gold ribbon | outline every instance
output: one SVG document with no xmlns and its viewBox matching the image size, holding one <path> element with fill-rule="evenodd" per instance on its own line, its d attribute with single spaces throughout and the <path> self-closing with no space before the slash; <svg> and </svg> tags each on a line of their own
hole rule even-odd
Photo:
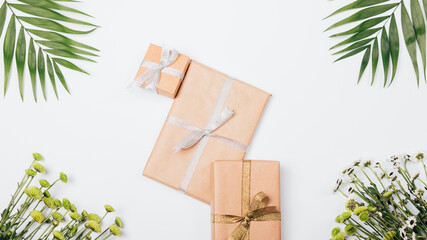
<svg viewBox="0 0 427 240">
<path fill-rule="evenodd" d="M 275 206 L 268 206 L 269 198 L 264 192 L 260 192 L 255 195 L 251 202 L 250 197 L 251 161 L 243 161 L 242 178 L 242 195 L 241 216 L 229 215 L 212 215 L 212 223 L 240 223 L 227 240 L 248 240 L 251 238 L 249 237 L 250 223 L 253 221 L 281 221 L 281 213 L 277 210 Z"/>
</svg>

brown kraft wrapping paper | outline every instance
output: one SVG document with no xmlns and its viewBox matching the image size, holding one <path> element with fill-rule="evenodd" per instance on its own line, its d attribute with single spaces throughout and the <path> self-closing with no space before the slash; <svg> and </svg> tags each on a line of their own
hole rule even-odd
<svg viewBox="0 0 427 240">
<path fill-rule="evenodd" d="M 242 161 L 227 161 L 217 161 L 212 164 L 211 174 L 212 182 L 212 200 L 211 204 L 212 220 L 212 240 L 237 240 L 241 239 L 250 240 L 281 240 L 280 201 L 280 163 L 276 161 Z M 268 199 L 265 203 L 267 209 L 274 210 L 260 218 L 249 221 L 247 229 L 242 227 L 245 223 L 245 212 L 251 211 L 246 205 L 253 204 L 259 193 L 263 193 Z M 234 222 L 224 223 L 224 220 L 218 220 L 218 216 L 223 217 L 225 215 L 230 219 L 236 218 Z M 244 229 L 243 234 L 247 230 L 247 234 L 239 237 L 238 228 Z M 246 192 L 244 179 L 250 179 L 246 184 Z M 250 176 L 245 175 L 245 167 Z M 243 219 L 239 219 L 240 215 Z"/>
<path fill-rule="evenodd" d="M 143 175 L 176 189 L 182 190 L 191 196 L 206 203 L 210 203 L 210 166 L 213 161 L 221 159 L 243 160 L 245 152 L 229 145 L 215 137 L 207 136 L 192 147 L 175 152 L 173 148 L 192 132 L 172 124 L 166 121 L 145 167 Z M 211 117 L 213 111 L 217 106 L 225 85 L 230 82 L 230 78 L 226 75 L 192 60 L 180 90 L 171 108 L 169 115 L 186 122 L 203 130 Z M 228 108 L 234 112 L 233 116 L 212 133 L 243 144 L 249 145 L 261 117 L 270 94 L 243 82 L 233 79 L 221 110 Z M 207 143 L 196 165 L 190 181 L 184 190 L 180 187 L 192 161 L 199 148 L 200 142 L 207 140 Z"/>
<path fill-rule="evenodd" d="M 160 75 L 160 79 L 157 88 L 157 92 L 160 94 L 170 98 L 175 98 L 182 81 L 183 77 L 180 77 L 161 72 Z M 161 59 L 162 51 L 162 47 L 152 44 L 150 44 L 143 61 L 148 61 L 159 64 Z M 176 60 L 168 67 L 177 70 L 182 71 L 183 75 L 184 76 L 187 69 L 191 61 L 189 57 L 181 54 L 179 54 Z M 136 79 L 146 72 L 148 69 L 141 66 L 138 71 L 135 78 Z M 147 85 L 148 81 L 141 86 L 143 88 Z"/>
</svg>

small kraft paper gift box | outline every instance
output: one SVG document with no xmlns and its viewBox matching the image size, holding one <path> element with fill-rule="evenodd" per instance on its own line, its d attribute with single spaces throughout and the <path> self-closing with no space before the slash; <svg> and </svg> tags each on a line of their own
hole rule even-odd
<svg viewBox="0 0 427 240">
<path fill-rule="evenodd" d="M 191 61 L 189 57 L 178 53 L 175 49 L 169 49 L 152 44 L 151 43 L 148 49 L 135 78 L 135 81 L 130 85 L 133 87 L 140 87 L 171 98 L 175 98 L 186 71 Z"/>
<path fill-rule="evenodd" d="M 213 161 L 220 159 L 226 159 L 243 160 L 248 146 L 252 138 L 270 95 L 264 91 L 205 66 L 193 60 L 189 67 L 178 94 L 173 104 L 156 143 L 143 172 L 144 176 L 148 177 L 176 189 L 180 190 L 193 197 L 206 203 L 210 203 L 210 166 Z"/>
<path fill-rule="evenodd" d="M 212 240 L 281 240 L 281 234 L 280 191 L 280 163 L 276 161 L 248 161 L 217 161 L 213 163 L 211 168 L 212 186 L 212 199 L 211 203 L 212 221 Z"/>
</svg>

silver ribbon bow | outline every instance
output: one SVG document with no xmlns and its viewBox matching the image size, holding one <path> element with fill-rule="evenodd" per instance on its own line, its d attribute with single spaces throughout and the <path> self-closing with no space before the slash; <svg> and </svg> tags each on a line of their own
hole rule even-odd
<svg viewBox="0 0 427 240">
<path fill-rule="evenodd" d="M 157 89 L 160 78 L 160 73 L 163 73 L 171 75 L 182 78 L 183 74 L 183 71 L 175 69 L 168 67 L 175 62 L 179 54 L 177 50 L 174 49 L 170 50 L 163 47 L 160 62 L 159 64 L 155 63 L 145 60 L 142 62 L 141 67 L 148 69 L 140 76 L 132 82 L 129 88 L 141 87 L 147 82 L 146 86 L 144 88 L 158 94 Z"/>
<path fill-rule="evenodd" d="M 201 129 L 193 125 L 173 116 L 169 116 L 165 122 L 190 131 L 192 132 L 182 139 L 173 149 L 177 152 L 181 150 L 190 148 L 194 146 L 196 147 L 191 160 L 186 170 L 183 178 L 181 181 L 179 188 L 182 191 L 186 191 L 203 153 L 205 148 L 207 145 L 209 137 L 213 137 L 226 144 L 243 152 L 246 152 L 248 147 L 246 144 L 224 137 L 218 135 L 213 132 L 227 122 L 235 114 L 230 108 L 226 107 L 222 110 L 233 82 L 233 79 L 227 77 L 219 95 L 211 115 L 204 129 Z"/>
<path fill-rule="evenodd" d="M 174 148 L 175 152 L 179 152 L 183 149 L 187 149 L 192 147 L 199 142 L 202 138 L 207 137 L 214 137 L 223 142 L 242 151 L 246 151 L 246 145 L 240 143 L 235 141 L 218 135 L 213 133 L 213 132 L 229 120 L 234 114 L 233 110 L 227 107 L 212 121 L 208 123 L 205 129 L 200 129 L 191 125 L 187 125 L 185 122 L 168 119 L 168 123 L 174 122 L 176 126 L 193 131 L 180 141 Z"/>
</svg>

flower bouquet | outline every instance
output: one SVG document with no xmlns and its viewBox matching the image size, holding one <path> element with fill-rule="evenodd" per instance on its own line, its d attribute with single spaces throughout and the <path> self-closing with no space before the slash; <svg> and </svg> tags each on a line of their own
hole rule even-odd
<svg viewBox="0 0 427 240">
<path fill-rule="evenodd" d="M 84 210 L 79 213 L 75 205 L 65 198 L 61 200 L 54 198 L 49 191 L 59 182 L 67 183 L 68 179 L 66 174 L 60 173 L 58 179 L 51 183 L 45 179 L 38 180 L 40 186 L 31 186 L 37 175 L 46 173 L 45 167 L 40 162 L 44 158 L 39 154 L 34 152 L 33 157 L 34 159 L 29 168 L 25 170 L 25 174 L 20 182 L 7 207 L 1 212 L 0 227 L 0 240 L 30 240 L 34 239 L 43 240 L 51 239 L 58 240 L 74 239 L 89 240 L 93 238 L 96 240 L 104 240 L 114 236 L 121 237 L 121 229 L 123 226 L 121 219 L 116 216 L 114 224 L 103 230 L 101 226 L 105 217 L 110 213 L 116 211 L 109 205 L 105 205 L 105 214 L 101 217 L 94 213 L 88 213 Z"/>
<path fill-rule="evenodd" d="M 408 155 L 398 156 L 394 156 L 384 162 L 378 162 L 374 163 L 370 160 L 364 161 L 357 161 L 351 166 L 344 170 L 341 176 L 337 181 L 334 191 L 340 193 L 348 199 L 345 205 L 345 211 L 336 217 L 335 221 L 343 226 L 343 229 L 336 227 L 331 232 L 332 240 L 355 239 L 383 240 L 400 239 L 427 239 L 427 202 L 424 196 L 425 191 L 427 188 L 427 172 L 423 153 L 419 153 L 413 157 Z M 424 169 L 418 173 L 417 169 Z"/>
</svg>

